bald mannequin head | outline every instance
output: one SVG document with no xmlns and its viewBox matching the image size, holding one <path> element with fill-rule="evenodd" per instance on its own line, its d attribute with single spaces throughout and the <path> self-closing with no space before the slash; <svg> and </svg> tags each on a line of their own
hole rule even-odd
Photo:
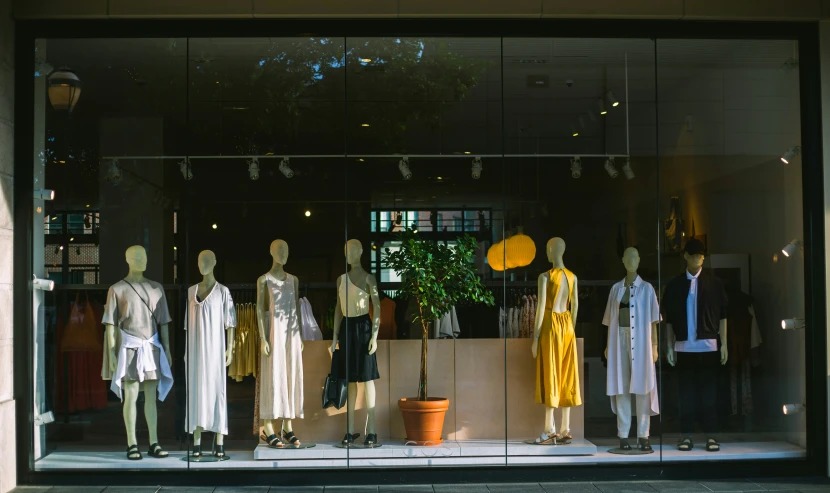
<svg viewBox="0 0 830 493">
<path fill-rule="evenodd" d="M 345 254 L 348 265 L 353 265 L 359 263 L 363 252 L 362 244 L 359 240 L 355 239 L 349 239 L 345 246 Z"/>
<path fill-rule="evenodd" d="M 200 273 L 204 276 L 212 273 L 217 262 L 215 254 L 209 250 L 201 251 L 198 257 L 198 266 Z"/>
<path fill-rule="evenodd" d="M 145 249 L 140 245 L 135 245 L 130 247 L 126 250 L 125 257 L 126 261 L 130 268 L 130 272 L 142 272 L 146 271 L 147 263 L 147 255 Z"/>
<path fill-rule="evenodd" d="M 289 251 L 287 243 L 284 240 L 278 239 L 271 243 L 269 251 L 271 255 L 274 262 L 278 264 L 285 265 L 287 262 L 289 254 Z"/>
<path fill-rule="evenodd" d="M 640 258 L 639 253 L 637 249 L 633 247 L 629 247 L 624 252 L 622 260 L 627 272 L 632 273 L 636 273 L 638 269 L 640 262 Z"/>
<path fill-rule="evenodd" d="M 546 249 L 547 253 L 547 257 L 550 262 L 555 262 L 557 259 L 562 257 L 566 249 L 566 245 L 563 239 L 558 237 L 555 237 L 550 239 L 547 243 Z"/>
</svg>

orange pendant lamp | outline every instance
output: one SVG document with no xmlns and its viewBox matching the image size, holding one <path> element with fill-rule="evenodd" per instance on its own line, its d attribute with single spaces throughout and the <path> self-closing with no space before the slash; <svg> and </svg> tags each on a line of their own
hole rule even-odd
<svg viewBox="0 0 830 493">
<path fill-rule="evenodd" d="M 504 257 L 505 249 L 504 240 L 494 244 L 488 249 L 487 256 L 489 266 L 495 271 L 505 271 L 505 259 Z"/>
<path fill-rule="evenodd" d="M 508 268 L 523 267 L 530 265 L 536 257 L 536 248 L 535 244 L 531 238 L 523 233 L 522 229 L 520 226 L 517 234 L 504 241 L 505 245 Z"/>
</svg>

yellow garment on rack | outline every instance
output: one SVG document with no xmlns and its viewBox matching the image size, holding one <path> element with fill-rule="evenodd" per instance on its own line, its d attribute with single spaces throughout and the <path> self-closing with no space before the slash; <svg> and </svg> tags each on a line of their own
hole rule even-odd
<svg viewBox="0 0 830 493">
<path fill-rule="evenodd" d="M 229 376 L 238 382 L 242 381 L 244 377 L 251 375 L 256 376 L 256 365 L 258 361 L 259 347 L 259 337 L 255 305 L 248 303 L 237 305 L 237 315 L 238 319 L 235 333 L 234 356 L 228 371 Z"/>
<path fill-rule="evenodd" d="M 548 272 L 549 276 L 544 316 L 539 338 L 537 357 L 536 362 L 537 370 L 535 399 L 536 403 L 542 403 L 549 407 L 569 407 L 582 405 L 579 383 L 576 340 L 570 310 L 573 306 L 574 292 L 574 274 L 568 270 L 556 268 Z M 561 313 L 553 312 L 553 306 L 560 288 L 563 274 L 568 281 L 568 310 Z"/>
</svg>

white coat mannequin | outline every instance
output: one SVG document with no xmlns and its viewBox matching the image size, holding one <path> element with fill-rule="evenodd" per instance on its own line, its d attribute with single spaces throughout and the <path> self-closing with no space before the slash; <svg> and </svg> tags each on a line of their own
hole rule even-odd
<svg viewBox="0 0 830 493">
<path fill-rule="evenodd" d="M 638 276 L 638 270 L 640 262 L 640 258 L 638 250 L 634 247 L 630 247 L 625 250 L 622 260 L 624 266 L 626 270 L 625 285 L 627 286 L 631 286 Z M 659 322 L 652 324 L 652 360 L 656 363 L 659 354 L 657 350 L 657 329 Z M 606 343 L 604 354 L 606 360 L 608 357 L 608 347 Z"/>
<path fill-rule="evenodd" d="M 123 417 L 126 429 L 128 446 L 137 445 L 136 430 L 137 415 L 136 404 L 139 392 L 143 390 L 145 394 L 144 405 L 144 412 L 151 444 L 158 444 L 157 425 L 157 413 L 156 398 L 159 380 L 147 380 L 141 381 L 124 379 L 122 383 L 123 389 Z M 138 284 L 148 281 L 143 275 L 147 265 L 147 255 L 145 249 L 139 245 L 135 245 L 128 248 L 125 253 L 125 258 L 130 270 L 124 280 L 134 284 Z M 106 329 L 107 345 L 109 349 L 109 369 L 112 374 L 116 373 L 119 362 L 120 347 L 116 347 L 117 341 L 116 327 L 112 324 L 104 324 Z M 169 340 L 169 323 L 160 325 L 159 334 L 161 343 L 168 362 L 172 362 Z M 137 450 L 127 455 L 132 460 L 142 458 Z M 159 447 L 156 457 L 167 457 L 168 453 Z M 144 306 L 137 306 L 134 310 L 144 310 Z"/>
<path fill-rule="evenodd" d="M 258 328 L 261 344 L 261 354 L 266 357 L 271 357 L 271 348 L 265 331 L 266 323 L 270 323 L 266 316 L 270 309 L 267 305 L 270 295 L 266 277 L 262 275 L 257 282 L 257 303 L 256 308 Z M 271 245 L 269 250 L 272 257 L 272 267 L 269 274 L 279 281 L 285 281 L 290 275 L 284 270 L 284 266 L 287 262 L 289 250 L 286 242 L 282 240 L 274 240 Z M 275 423 L 278 419 L 265 419 L 264 424 L 264 431 L 266 436 L 275 435 Z M 281 431 L 285 433 L 293 433 L 292 419 L 282 419 Z M 299 290 L 299 283 L 297 278 L 293 276 L 294 282 L 295 303 L 299 314 L 300 307 L 298 294 Z M 301 341 L 300 345 L 301 351 L 305 348 Z M 298 323 L 302 323 L 300 316 Z"/>
<path fill-rule="evenodd" d="M 534 339 L 532 345 L 532 356 L 537 359 L 539 339 L 545 315 L 548 287 L 550 280 L 549 272 L 544 272 L 538 277 L 537 288 L 537 310 L 534 328 Z M 553 269 L 565 269 L 563 258 L 566 247 L 565 241 L 557 236 L 549 240 L 546 247 L 547 258 L 552 264 Z M 562 276 L 562 284 L 555 300 L 552 300 L 552 312 L 561 313 L 568 311 L 569 297 L 569 288 L 566 276 Z M 543 437 L 554 437 L 556 433 L 556 426 L 554 412 L 555 408 L 545 405 L 545 425 Z M 574 274 L 573 301 L 570 307 L 570 313 L 573 327 L 575 328 L 578 310 L 578 298 L 577 279 Z M 563 436 L 570 434 L 570 407 L 562 407 L 562 420 L 560 430 Z"/>
<path fill-rule="evenodd" d="M 217 282 L 213 272 L 217 262 L 215 254 L 209 250 L 201 251 L 197 259 L 199 271 L 203 276 L 202 281 L 198 284 L 197 293 L 198 299 L 203 300 L 211 293 Z M 226 367 L 231 365 L 233 358 L 233 353 L 235 338 L 235 328 L 231 327 L 226 330 L 226 349 L 224 357 Z M 196 427 L 193 434 L 194 438 L 194 446 L 198 448 L 201 444 L 202 427 Z M 216 444 L 222 446 L 224 442 L 224 434 L 216 433 Z"/>
<path fill-rule="evenodd" d="M 376 279 L 362 268 L 361 261 L 363 250 L 361 242 L 355 239 L 349 239 L 345 247 L 345 256 L 350 269 L 348 273 L 340 277 L 337 287 L 338 293 L 334 316 L 334 330 L 331 351 L 333 355 L 337 348 L 340 329 L 346 307 L 342 306 L 339 293 L 341 288 L 340 283 L 350 281 L 358 287 L 367 286 L 372 308 L 372 334 L 368 348 L 368 354 L 373 355 L 377 349 L 377 336 L 380 325 L 380 318 L 381 308 Z M 365 404 L 367 409 L 366 438 L 376 436 L 375 429 L 375 416 L 376 394 L 374 380 L 363 382 L 364 388 Z M 350 382 L 348 386 L 347 425 L 347 432 L 348 436 L 354 436 L 354 413 L 357 397 L 358 383 Z"/>
</svg>

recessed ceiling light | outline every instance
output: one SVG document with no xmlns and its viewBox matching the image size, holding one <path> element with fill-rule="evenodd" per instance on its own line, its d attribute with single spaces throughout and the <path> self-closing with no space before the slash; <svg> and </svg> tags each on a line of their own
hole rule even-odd
<svg viewBox="0 0 830 493">
<path fill-rule="evenodd" d="M 370 124 L 368 123 L 362 123 L 361 126 L 364 127 L 370 127 Z"/>
<path fill-rule="evenodd" d="M 310 210 L 306 210 L 304 214 L 306 218 L 311 216 L 311 212 Z"/>
<path fill-rule="evenodd" d="M 366 63 L 371 63 L 372 61 L 372 59 L 368 58 L 361 58 L 361 62 Z"/>
<path fill-rule="evenodd" d="M 464 154 L 469 155 L 470 153 L 470 151 L 464 151 Z"/>
<path fill-rule="evenodd" d="M 86 204 L 86 208 L 90 208 L 90 204 Z"/>
<path fill-rule="evenodd" d="M 62 164 L 66 164 L 66 161 L 64 160 L 60 160 L 59 163 Z"/>
<path fill-rule="evenodd" d="M 213 225 L 212 223 L 212 229 L 216 230 L 217 228 L 218 230 L 218 226 L 215 222 Z"/>
<path fill-rule="evenodd" d="M 437 176 L 437 180 L 442 180 L 442 177 L 441 176 Z"/>
</svg>

